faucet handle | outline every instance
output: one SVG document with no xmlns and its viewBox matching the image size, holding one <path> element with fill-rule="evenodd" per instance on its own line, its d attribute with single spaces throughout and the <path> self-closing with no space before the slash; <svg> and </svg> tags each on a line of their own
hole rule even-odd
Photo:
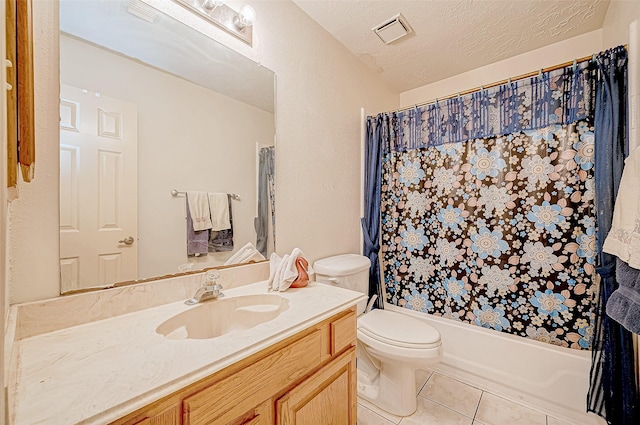
<svg viewBox="0 0 640 425">
<path fill-rule="evenodd" d="M 220 273 L 216 270 L 210 270 L 205 273 L 205 281 L 204 286 L 210 286 L 214 284 L 220 277 Z"/>
</svg>

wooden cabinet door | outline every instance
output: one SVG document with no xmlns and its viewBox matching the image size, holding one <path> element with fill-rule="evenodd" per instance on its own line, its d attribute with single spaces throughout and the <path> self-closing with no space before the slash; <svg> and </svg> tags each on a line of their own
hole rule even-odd
<svg viewBox="0 0 640 425">
<path fill-rule="evenodd" d="M 353 347 L 297 386 L 282 397 L 277 402 L 277 425 L 356 425 L 356 387 L 355 348 Z"/>
</svg>

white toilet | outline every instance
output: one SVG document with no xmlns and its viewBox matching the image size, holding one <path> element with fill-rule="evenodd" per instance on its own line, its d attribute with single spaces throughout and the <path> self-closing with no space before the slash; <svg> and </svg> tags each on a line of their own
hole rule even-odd
<svg viewBox="0 0 640 425">
<path fill-rule="evenodd" d="M 375 309 L 365 314 L 366 302 L 358 305 L 357 337 L 358 341 L 357 360 L 358 395 L 381 409 L 398 416 L 409 416 L 416 411 L 416 395 L 415 374 L 418 369 L 425 367 L 438 361 L 441 353 L 441 342 L 439 332 L 427 323 L 415 317 L 391 311 Z M 335 285 L 368 294 L 368 273 L 370 262 L 368 258 L 357 254 L 345 254 L 316 261 L 313 267 L 316 274 L 316 281 Z"/>
</svg>

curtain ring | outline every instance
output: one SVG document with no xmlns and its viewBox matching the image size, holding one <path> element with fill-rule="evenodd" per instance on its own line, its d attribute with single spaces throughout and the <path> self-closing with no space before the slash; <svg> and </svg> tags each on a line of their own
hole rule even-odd
<svg viewBox="0 0 640 425">
<path fill-rule="evenodd" d="M 573 64 L 573 72 L 575 72 L 577 67 L 577 59 L 574 59 Z"/>
<path fill-rule="evenodd" d="M 538 75 L 539 80 L 541 80 L 543 77 L 542 67 L 541 69 L 540 67 Z"/>
</svg>

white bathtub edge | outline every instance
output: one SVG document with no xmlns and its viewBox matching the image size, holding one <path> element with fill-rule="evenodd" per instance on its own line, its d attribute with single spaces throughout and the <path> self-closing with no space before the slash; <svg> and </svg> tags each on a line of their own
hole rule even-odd
<svg viewBox="0 0 640 425">
<path fill-rule="evenodd" d="M 606 425 L 605 421 L 596 415 L 586 413 L 586 395 L 588 388 L 591 352 L 559 347 L 519 337 L 410 310 L 385 303 L 385 309 L 410 315 L 424 320 L 436 328 L 441 333 L 443 352 L 441 363 L 433 365 L 432 369 L 504 398 L 542 412 L 568 422 L 583 425 Z M 552 368 L 544 368 L 549 365 L 557 365 Z"/>
</svg>

